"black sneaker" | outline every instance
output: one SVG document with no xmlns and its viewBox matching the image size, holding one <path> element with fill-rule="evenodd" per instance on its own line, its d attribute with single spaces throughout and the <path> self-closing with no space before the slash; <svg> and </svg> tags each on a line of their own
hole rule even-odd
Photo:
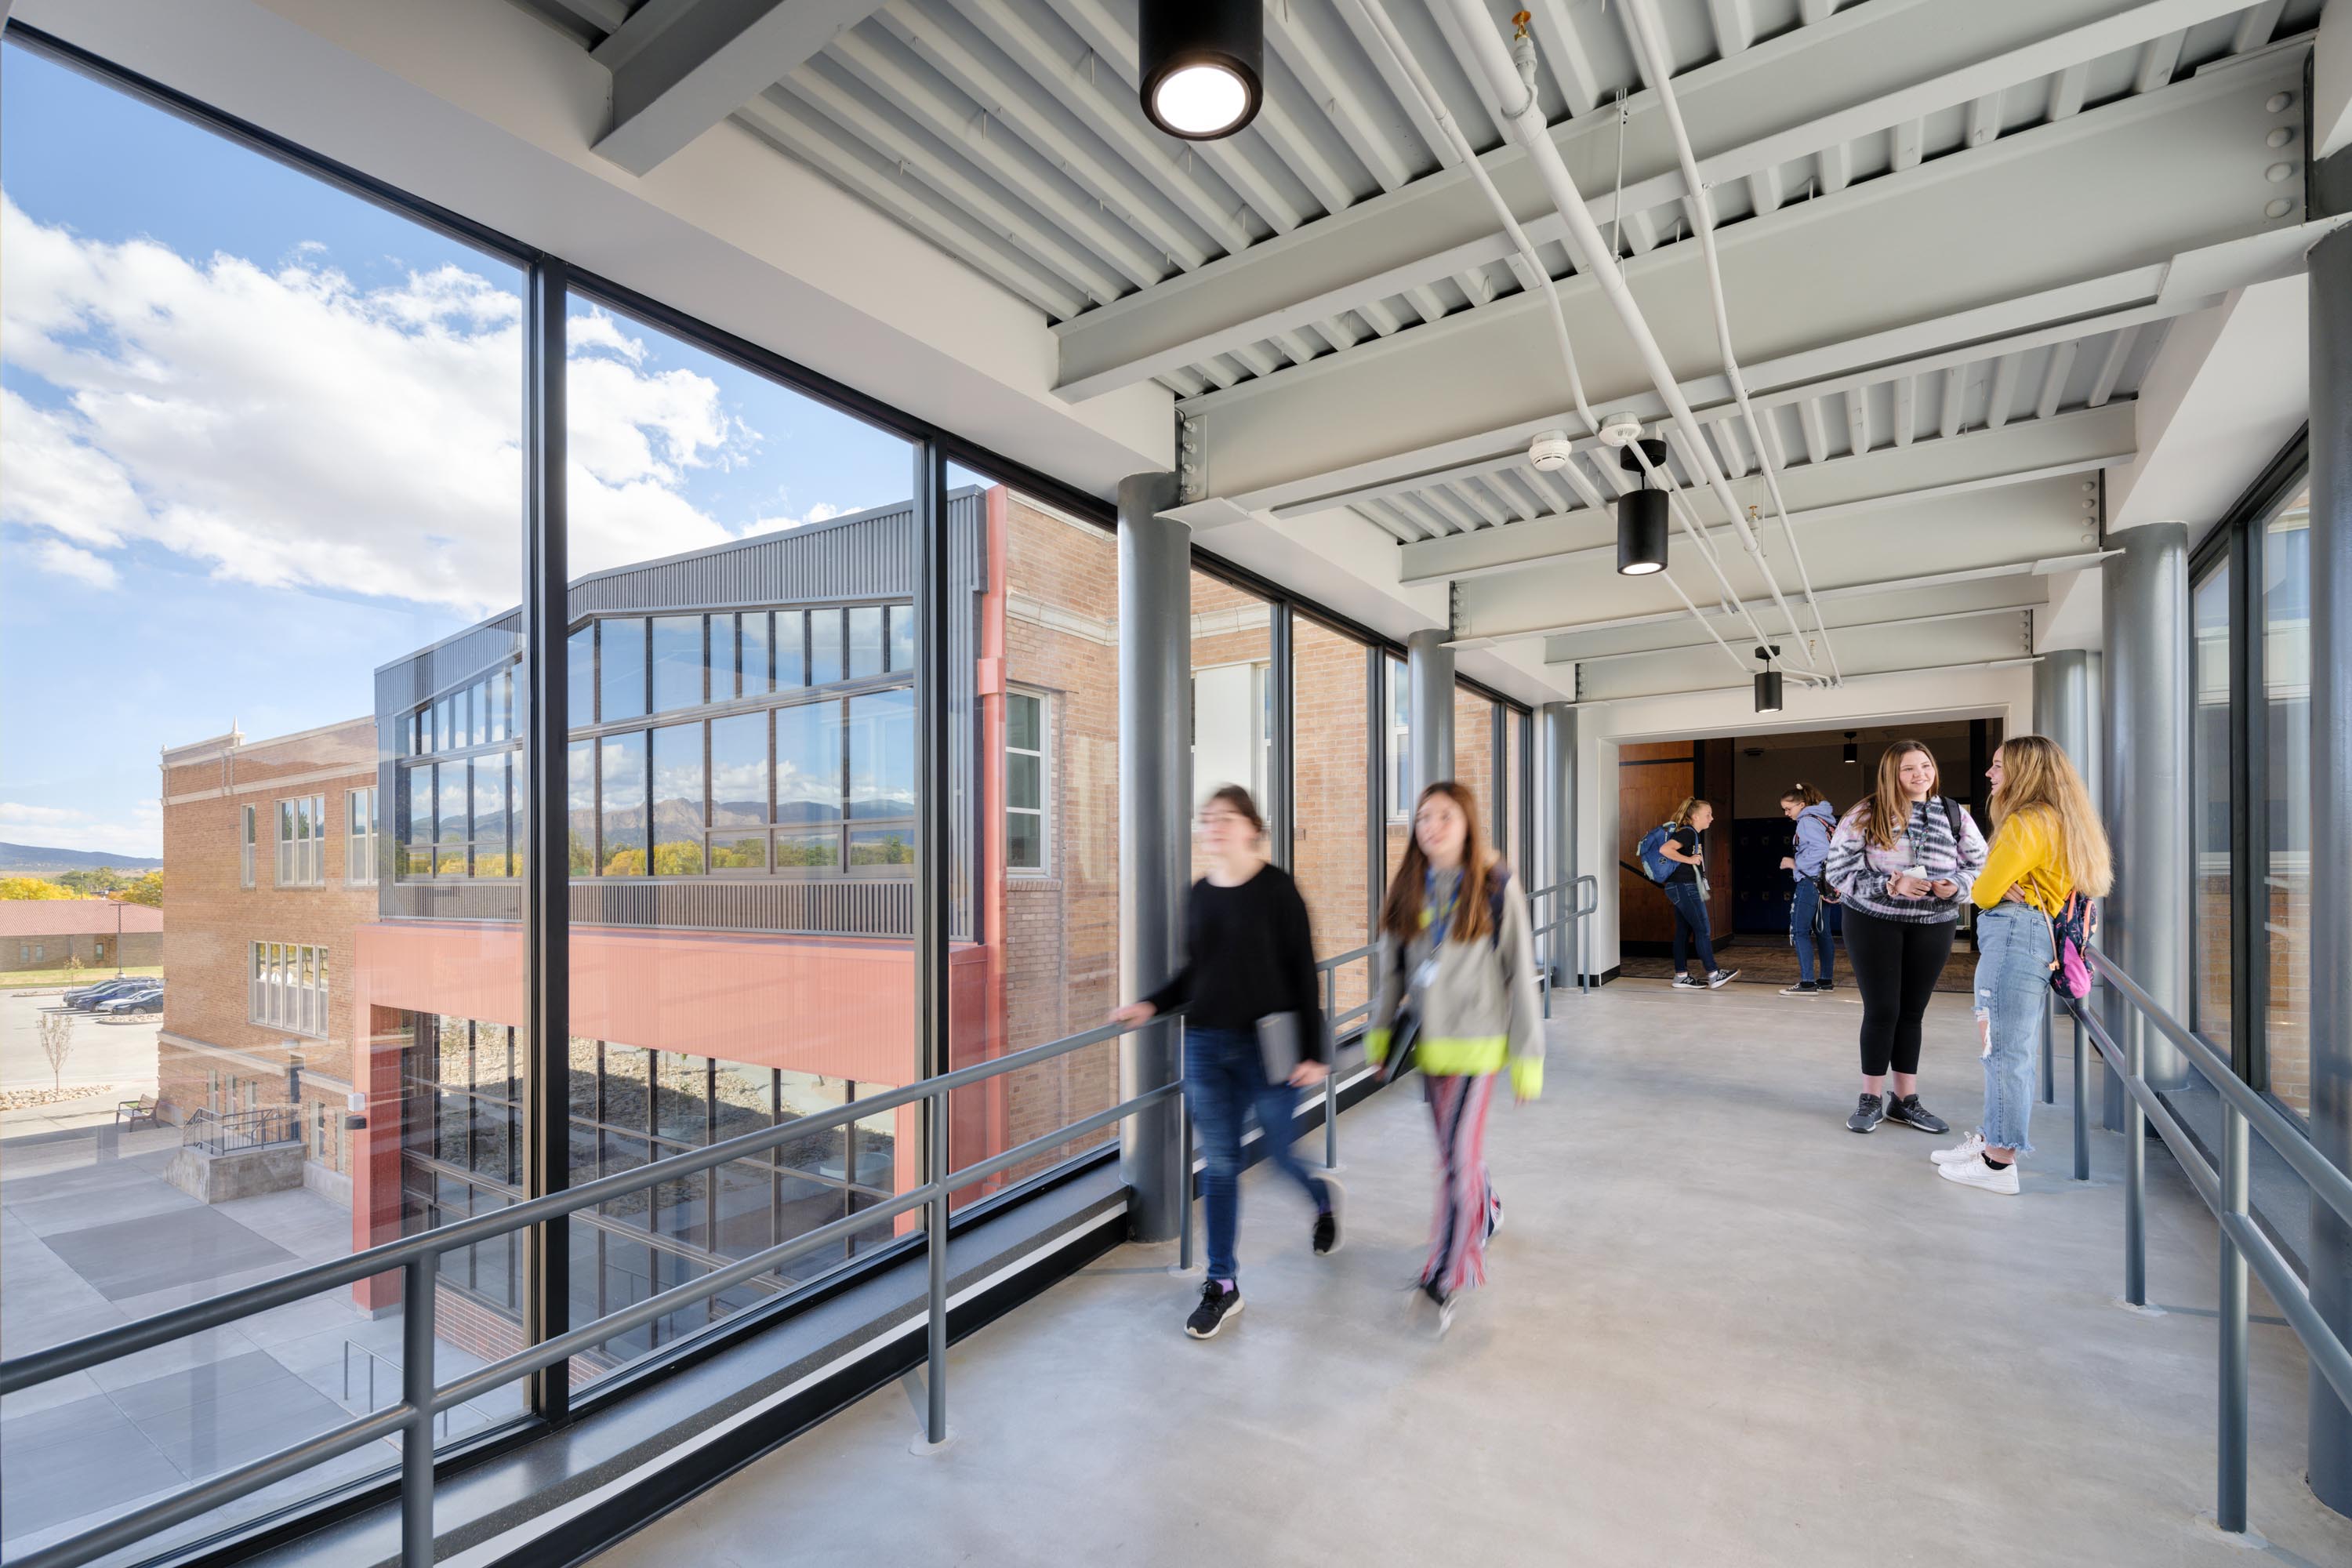
<svg viewBox="0 0 2352 1568">
<path fill-rule="evenodd" d="M 1327 1206 L 1318 1213 L 1312 1228 L 1312 1250 L 1317 1257 L 1328 1257 L 1337 1253 L 1345 1244 L 1340 1215 L 1345 1200 L 1344 1189 L 1336 1179 L 1324 1173 L 1318 1179 L 1325 1191 Z"/>
<path fill-rule="evenodd" d="M 1740 972 L 1736 969 L 1728 970 L 1718 969 L 1711 971 L 1706 983 L 1708 988 L 1718 988 L 1735 979 Z"/>
<path fill-rule="evenodd" d="M 1227 1319 L 1241 1314 L 1243 1302 L 1237 1285 L 1229 1289 L 1224 1282 L 1211 1280 L 1204 1284 L 1201 1300 L 1186 1321 L 1185 1330 L 1188 1335 L 1197 1340 L 1205 1340 L 1214 1336 Z"/>
<path fill-rule="evenodd" d="M 1705 987 L 1702 984 L 1686 973 L 1677 973 L 1673 982 L 1673 987 L 1678 989 L 1701 989 Z"/>
<path fill-rule="evenodd" d="M 1819 994 L 1820 989 L 1814 982 L 1801 981 L 1781 989 L 1779 994 L 1784 995 L 1813 995 Z"/>
<path fill-rule="evenodd" d="M 1886 1111 L 1886 1119 L 1930 1134 L 1941 1135 L 1950 1131 L 1949 1124 L 1923 1107 L 1916 1093 L 1898 1098 L 1890 1097 Z"/>
<path fill-rule="evenodd" d="M 1857 1109 L 1845 1121 L 1849 1131 L 1858 1133 L 1870 1133 L 1887 1117 L 1882 1096 L 1864 1093 L 1859 1096 Z"/>
</svg>

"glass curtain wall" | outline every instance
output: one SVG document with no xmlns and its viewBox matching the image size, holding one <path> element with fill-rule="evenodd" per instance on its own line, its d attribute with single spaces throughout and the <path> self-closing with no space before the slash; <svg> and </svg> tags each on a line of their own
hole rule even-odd
<svg viewBox="0 0 2352 1568">
<path fill-rule="evenodd" d="M 2232 858 L 2231 568 L 2225 553 L 2192 587 L 2193 662 L 2193 829 L 2196 863 L 2194 1026 L 2227 1055 L 2231 1042 L 2233 908 Z"/>
<path fill-rule="evenodd" d="M 950 712 L 950 727 L 971 745 L 972 785 L 953 811 L 950 832 L 972 879 L 974 934 L 950 946 L 950 1065 L 958 1068 L 1096 1027 L 1118 1002 L 1118 545 L 1114 532 L 982 473 L 951 465 L 949 478 L 952 548 L 976 563 L 955 613 L 971 616 L 982 678 L 970 704 Z M 950 1160 L 958 1168 L 1033 1141 L 1118 1102 L 1119 1045 L 1113 1039 L 964 1089 L 951 1098 Z M 1061 1144 L 956 1194 L 958 1205 L 978 1200 L 1077 1154 L 1118 1142 L 1115 1125 Z"/>
<path fill-rule="evenodd" d="M 1195 807 L 1219 787 L 1236 784 L 1247 789 L 1269 824 L 1276 820 L 1281 786 L 1274 745 L 1276 700 L 1272 665 L 1272 624 L 1278 608 L 1261 597 L 1197 568 L 1192 574 L 1192 764 Z M 1198 878 L 1207 868 L 1195 844 L 1192 873 Z"/>
<path fill-rule="evenodd" d="M 2310 1108 L 2309 985 L 2310 974 L 2311 811 L 2309 795 L 2311 735 L 2309 624 L 2310 525 L 2307 489 L 2263 526 L 2251 542 L 2260 550 L 2261 675 L 2264 735 L 2265 834 L 2258 847 L 2260 886 L 2252 901 L 2261 910 L 2268 950 L 2263 1058 L 2263 1087 L 2297 1113 L 2307 1115 Z"/>
<path fill-rule="evenodd" d="M 1491 700 L 1458 682 L 1454 691 L 1454 778 L 1471 791 L 1475 801 L 1483 832 L 1490 847 L 1499 845 L 1504 837 L 1496 790 L 1495 705 Z"/>
<path fill-rule="evenodd" d="M 1318 959 L 1326 959 L 1370 942 L 1373 890 L 1366 842 L 1378 825 L 1380 808 L 1369 787 L 1367 759 L 1376 742 L 1368 681 L 1372 653 L 1366 644 L 1303 616 L 1294 616 L 1292 639 L 1295 818 L 1292 869 L 1310 911 Z M 1371 964 L 1360 961 L 1336 972 L 1336 1009 L 1343 1012 L 1366 1001 Z"/>
<path fill-rule="evenodd" d="M 856 1100 L 919 1079 L 912 943 L 916 770 L 914 447 L 906 441 L 618 308 L 576 294 L 567 311 L 571 545 L 568 811 L 572 888 L 569 1174 L 576 1184 Z M 919 1108 L 910 1105 L 605 1204 L 572 1219 L 570 1309 L 575 1325 L 613 1313 L 730 1262 L 854 1215 L 923 1180 Z M 617 1336 L 573 1365 L 575 1386 L 834 1270 L 919 1226 L 905 1214 L 786 1261 L 772 1273 Z"/>
<path fill-rule="evenodd" d="M 52 1135 L 0 1141 L 0 1201 L 42 1222 L 8 1240 L 0 1300 L 13 1357 L 502 1205 L 514 1191 L 533 1073 L 512 1045 L 525 965 L 515 923 L 453 923 L 429 972 L 398 930 L 383 802 L 409 784 L 411 872 L 431 891 L 492 882 L 519 913 L 510 834 L 522 636 L 524 270 L 14 43 L 0 50 L 0 304 L 8 472 L 0 531 L 0 662 L 19 675 L 0 689 L 1 788 L 60 894 L 120 897 L 165 910 L 159 962 L 130 972 L 163 987 L 164 1013 L 105 1026 L 61 999 L 83 979 L 59 942 L 52 972 L 12 977 L 49 1005 L 60 1069 L 38 1075 Z M 0 1409 L 0 1547 L 11 1559 L 398 1400 L 406 1302 L 393 1274 L 11 1396 Z M 447 1259 L 436 1296 L 437 1365 L 453 1377 L 517 1346 L 530 1281 L 516 1249 L 499 1244 Z M 155 1553 L 394 1463 L 373 1445 L 144 1542 Z M 512 1386 L 452 1410 L 444 1434 L 460 1440 L 520 1412 Z M 151 1097 L 154 1123 L 115 1129 L 118 1102 Z"/>
</svg>

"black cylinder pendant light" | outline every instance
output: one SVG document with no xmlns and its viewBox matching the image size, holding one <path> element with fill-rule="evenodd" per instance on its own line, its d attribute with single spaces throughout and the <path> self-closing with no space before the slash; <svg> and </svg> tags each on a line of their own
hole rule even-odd
<svg viewBox="0 0 2352 1568">
<path fill-rule="evenodd" d="M 1141 107 L 1153 124 L 1169 135 L 1206 142 L 1232 135 L 1249 124 L 1260 107 L 1263 89 L 1264 20 L 1261 0 L 1141 0 L 1139 9 Z"/>
<path fill-rule="evenodd" d="M 1783 710 L 1783 678 L 1781 672 L 1771 667 L 1770 660 L 1779 652 L 1777 645 L 1757 647 L 1755 656 L 1765 664 L 1755 677 L 1755 710 L 1759 713 L 1775 713 Z"/>
<path fill-rule="evenodd" d="M 1669 499 L 1664 491 L 1644 485 L 1623 495 L 1616 502 L 1617 537 L 1617 572 L 1626 575 L 1645 575 L 1662 571 L 1667 565 Z M 1639 443 L 1653 467 L 1663 467 L 1668 456 L 1664 442 L 1651 440 Z M 1629 471 L 1641 472 L 1641 463 L 1629 447 L 1621 458 L 1621 467 Z"/>
<path fill-rule="evenodd" d="M 1843 752 L 1843 760 L 1845 764 L 1858 764 L 1858 746 L 1855 739 L 1857 732 L 1853 731 L 1843 731 L 1845 738 Z"/>
</svg>

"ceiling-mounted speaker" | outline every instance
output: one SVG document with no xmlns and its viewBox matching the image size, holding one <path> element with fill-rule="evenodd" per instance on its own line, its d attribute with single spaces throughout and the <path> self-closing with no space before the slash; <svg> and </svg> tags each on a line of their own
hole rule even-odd
<svg viewBox="0 0 2352 1568">
<path fill-rule="evenodd" d="M 1139 89 L 1142 110 L 1155 126 L 1172 136 L 1195 142 L 1231 136 L 1249 124 L 1260 108 L 1263 92 L 1264 22 L 1262 0 L 1141 0 L 1139 9 Z"/>
</svg>

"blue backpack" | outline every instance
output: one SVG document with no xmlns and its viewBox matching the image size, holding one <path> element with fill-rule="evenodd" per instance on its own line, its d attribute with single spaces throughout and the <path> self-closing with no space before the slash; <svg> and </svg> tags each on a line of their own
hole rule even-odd
<svg viewBox="0 0 2352 1568">
<path fill-rule="evenodd" d="M 1675 863 L 1667 859 L 1661 852 L 1674 829 L 1674 824 L 1666 823 L 1654 828 L 1639 842 L 1638 855 L 1644 870 L 1654 883 L 1664 884 L 1675 869 Z"/>
</svg>

